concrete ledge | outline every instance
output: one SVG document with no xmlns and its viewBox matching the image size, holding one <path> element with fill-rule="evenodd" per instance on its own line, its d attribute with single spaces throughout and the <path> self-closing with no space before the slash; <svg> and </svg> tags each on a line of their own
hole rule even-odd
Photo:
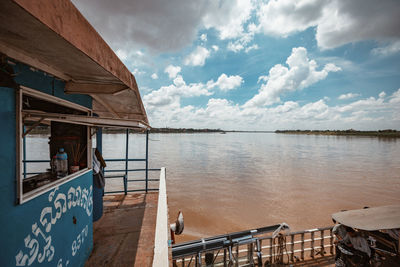
<svg viewBox="0 0 400 267">
<path fill-rule="evenodd" d="M 155 242 L 154 254 L 153 263 L 153 267 L 165 267 L 169 266 L 169 258 L 168 239 L 169 235 L 168 212 L 167 200 L 166 185 L 166 171 L 165 167 L 161 168 L 159 188 L 158 204 L 156 225 Z"/>
</svg>

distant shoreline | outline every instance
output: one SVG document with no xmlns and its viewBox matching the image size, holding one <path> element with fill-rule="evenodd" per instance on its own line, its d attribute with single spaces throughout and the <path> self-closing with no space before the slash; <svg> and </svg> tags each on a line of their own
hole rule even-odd
<svg viewBox="0 0 400 267">
<path fill-rule="evenodd" d="M 389 130 L 367 131 L 359 131 L 351 129 L 349 130 L 333 130 L 335 131 L 327 130 L 276 130 L 275 133 L 282 134 L 291 134 L 314 135 L 324 135 L 345 136 L 362 136 L 375 137 L 396 138 L 400 138 L 400 131 L 388 129 Z"/>
<path fill-rule="evenodd" d="M 149 133 L 160 133 L 164 134 L 177 133 L 187 134 L 200 133 L 215 133 L 219 134 L 232 133 L 265 133 L 288 134 L 317 135 L 344 136 L 364 136 L 375 137 L 396 138 L 400 138 L 400 131 L 388 129 L 387 130 L 369 131 L 359 131 L 351 129 L 349 130 L 287 130 L 265 131 L 237 131 L 233 130 L 211 129 L 178 128 L 151 128 Z M 30 135 L 34 135 L 49 134 L 50 127 L 44 126 L 38 126 L 32 131 L 31 131 Z M 113 134 L 114 133 L 124 133 L 127 131 L 125 129 L 113 128 L 103 128 L 103 133 Z M 131 133 L 139 133 L 136 131 L 131 131 Z"/>
</svg>

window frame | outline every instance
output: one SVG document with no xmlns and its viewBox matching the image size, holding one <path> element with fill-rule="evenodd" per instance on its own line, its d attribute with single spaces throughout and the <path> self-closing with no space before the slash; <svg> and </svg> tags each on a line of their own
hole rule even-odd
<svg viewBox="0 0 400 267">
<path fill-rule="evenodd" d="M 20 88 L 16 90 L 16 161 L 16 166 L 17 204 L 22 204 L 31 200 L 61 185 L 71 181 L 91 171 L 92 167 L 92 143 L 91 126 L 85 125 L 87 128 L 87 168 L 80 170 L 77 172 L 50 183 L 37 188 L 24 194 L 23 191 L 23 135 L 23 128 L 22 107 L 23 95 L 27 95 L 56 104 L 85 112 L 88 116 L 92 116 L 92 109 L 80 105 L 39 91 L 25 86 L 20 86 Z M 77 124 L 76 122 L 71 124 Z"/>
</svg>

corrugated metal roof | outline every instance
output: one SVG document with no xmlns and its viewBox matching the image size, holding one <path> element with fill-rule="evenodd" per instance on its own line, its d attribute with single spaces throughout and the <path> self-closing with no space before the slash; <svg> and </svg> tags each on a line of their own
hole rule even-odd
<svg viewBox="0 0 400 267">
<path fill-rule="evenodd" d="M 354 228 L 369 231 L 381 230 L 386 229 L 395 229 L 400 228 L 400 205 L 393 205 L 389 206 L 386 206 L 369 208 L 365 209 L 352 210 L 340 212 L 333 214 L 332 217 L 334 219 L 338 222 L 344 225 Z"/>
</svg>

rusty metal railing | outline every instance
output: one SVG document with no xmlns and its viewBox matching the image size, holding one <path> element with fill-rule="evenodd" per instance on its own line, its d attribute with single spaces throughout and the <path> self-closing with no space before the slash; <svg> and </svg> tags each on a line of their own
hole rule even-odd
<svg viewBox="0 0 400 267">
<path fill-rule="evenodd" d="M 185 267 L 194 266 L 192 267 L 209 266 L 240 267 L 249 266 L 274 266 L 278 264 L 289 265 L 309 261 L 332 257 L 335 252 L 333 241 L 332 227 L 319 228 L 282 234 L 275 237 L 269 234 L 268 236 L 253 236 L 251 241 L 244 244 L 238 244 L 214 250 L 204 250 L 191 255 L 186 254 L 184 257 L 173 257 L 174 266 Z"/>
</svg>

